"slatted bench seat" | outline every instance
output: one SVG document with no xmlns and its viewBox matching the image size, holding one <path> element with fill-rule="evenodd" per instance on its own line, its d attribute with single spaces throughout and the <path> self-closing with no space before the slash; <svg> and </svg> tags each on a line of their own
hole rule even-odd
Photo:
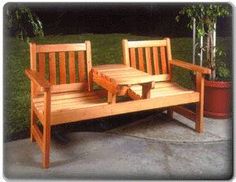
<svg viewBox="0 0 236 182">
<path fill-rule="evenodd" d="M 55 125 L 60 123 L 71 122 L 71 119 L 65 119 L 65 116 L 67 112 L 69 112 L 79 110 L 83 108 L 90 108 L 91 115 L 94 109 L 96 111 L 96 107 L 100 107 L 102 105 L 106 105 L 108 104 L 106 99 L 99 97 L 95 92 L 77 91 L 72 91 L 74 92 L 59 93 L 55 93 L 51 95 L 51 114 L 52 116 L 51 125 Z M 43 95 L 39 95 L 33 99 L 33 105 L 36 110 L 41 114 L 44 114 L 44 99 Z"/>
<path fill-rule="evenodd" d="M 196 100 L 196 98 L 199 98 L 199 93 L 189 89 L 184 88 L 177 84 L 172 82 L 156 82 L 154 87 L 150 92 L 150 99 L 154 98 L 163 97 L 174 95 L 183 95 L 186 97 L 188 97 L 188 95 L 192 95 L 192 93 L 196 93 L 195 98 L 191 98 L 194 100 Z M 132 85 L 128 91 L 128 94 L 131 98 L 135 100 L 142 99 L 142 86 L 140 85 L 134 85 L 133 87 Z"/>
</svg>

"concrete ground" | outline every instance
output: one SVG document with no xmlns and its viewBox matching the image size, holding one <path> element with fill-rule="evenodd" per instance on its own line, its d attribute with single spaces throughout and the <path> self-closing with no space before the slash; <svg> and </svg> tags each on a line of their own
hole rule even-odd
<svg viewBox="0 0 236 182">
<path fill-rule="evenodd" d="M 15 141 L 4 144 L 4 176 L 11 179 L 109 179 L 228 179 L 232 177 L 233 154 L 232 147 L 232 120 L 216 120 L 205 118 L 206 124 L 204 134 L 199 134 L 194 131 L 192 122 L 177 114 L 174 115 L 175 120 L 168 120 L 164 114 L 158 114 L 158 113 L 144 119 L 123 127 L 100 133 L 96 132 L 74 132 L 66 135 L 68 142 L 64 143 L 52 138 L 51 157 L 51 165 L 49 169 L 41 169 L 41 154 L 37 145 L 31 143 L 29 139 Z"/>
</svg>

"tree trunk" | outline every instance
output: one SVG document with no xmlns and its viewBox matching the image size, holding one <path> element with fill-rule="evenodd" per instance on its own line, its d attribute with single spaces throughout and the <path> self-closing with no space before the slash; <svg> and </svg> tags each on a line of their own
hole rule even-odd
<svg viewBox="0 0 236 182">
<path fill-rule="evenodd" d="M 207 60 L 209 64 L 212 71 L 212 74 L 210 76 L 210 80 L 215 80 L 216 76 L 216 74 L 215 67 L 216 69 L 215 60 L 215 56 L 214 51 L 215 53 L 214 41 L 213 30 L 209 32 L 208 31 L 207 40 Z"/>
</svg>

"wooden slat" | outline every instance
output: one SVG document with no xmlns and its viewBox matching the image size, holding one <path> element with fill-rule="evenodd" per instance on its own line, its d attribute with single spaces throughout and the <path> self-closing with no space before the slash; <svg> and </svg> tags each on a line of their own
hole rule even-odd
<svg viewBox="0 0 236 182">
<path fill-rule="evenodd" d="M 85 60 L 84 51 L 80 51 L 79 53 L 78 51 L 78 64 L 79 78 L 79 82 L 83 82 L 85 79 L 86 74 L 85 73 Z"/>
<path fill-rule="evenodd" d="M 60 100 L 52 102 L 51 107 L 51 112 L 64 111 L 62 112 L 74 109 L 87 108 L 96 106 L 100 105 L 104 105 L 107 104 L 107 100 L 106 102 L 105 99 L 102 99 L 96 96 L 92 96 L 94 97 L 88 97 L 81 99 L 76 98 L 78 99 L 71 100 L 71 102 L 69 102 L 66 100 Z M 44 107 L 42 103 L 38 103 L 37 106 L 36 106 L 40 113 L 43 113 L 44 111 Z"/>
<path fill-rule="evenodd" d="M 45 78 L 45 53 L 39 53 L 38 57 L 39 55 L 39 73 L 41 77 Z"/>
<path fill-rule="evenodd" d="M 104 71 L 100 72 L 100 74 L 109 75 L 109 77 L 117 76 L 119 77 L 137 75 L 141 75 L 139 74 L 145 75 L 149 75 L 145 72 L 143 72 L 138 70 L 128 69 L 130 70 L 125 70 L 117 71 L 119 70 L 109 71 Z"/>
<path fill-rule="evenodd" d="M 56 83 L 56 65 L 55 54 L 54 52 L 50 52 L 49 55 L 49 79 L 51 84 L 55 85 Z"/>
<path fill-rule="evenodd" d="M 111 70 L 109 71 L 116 69 L 114 70 L 125 69 L 129 69 L 130 67 L 126 65 L 122 64 L 105 64 L 107 65 L 103 65 L 93 66 L 93 69 L 100 70 L 98 71 Z"/>
<path fill-rule="evenodd" d="M 60 77 L 60 84 L 65 84 L 66 82 L 66 63 L 65 56 L 65 52 L 59 52 L 59 63 Z"/>
<path fill-rule="evenodd" d="M 131 67 L 136 68 L 136 59 L 135 48 L 131 48 L 130 51 L 130 57 L 131 63 Z"/>
<path fill-rule="evenodd" d="M 75 83 L 76 81 L 75 65 L 75 52 L 69 52 L 69 71 L 70 83 Z"/>
<path fill-rule="evenodd" d="M 88 86 L 86 82 L 82 82 L 80 83 L 74 83 L 68 84 L 52 85 L 51 88 L 51 92 L 54 93 L 64 92 L 80 90 L 85 90 L 89 87 Z"/>
<path fill-rule="evenodd" d="M 166 40 L 152 40 L 148 41 L 128 41 L 128 47 L 131 48 L 146 47 L 155 47 L 166 46 Z"/>
<path fill-rule="evenodd" d="M 154 86 L 154 89 L 152 90 L 153 92 L 157 91 L 155 92 L 163 91 L 175 88 L 187 91 L 188 89 L 182 87 L 175 83 L 169 82 L 156 82 Z M 141 85 L 134 85 L 129 88 L 135 91 L 141 91 L 142 89 Z"/>
<path fill-rule="evenodd" d="M 80 98 L 92 96 L 95 94 L 92 92 L 82 92 L 74 91 L 72 92 L 67 92 L 59 93 L 55 93 L 51 95 L 51 101 L 60 100 L 67 99 L 76 98 Z M 43 95 L 41 95 L 33 99 L 34 103 L 44 102 L 43 101 Z"/>
<path fill-rule="evenodd" d="M 171 82 L 156 82 L 154 88 L 158 89 L 168 87 L 173 87 L 171 86 L 176 85 Z M 141 85 L 135 85 L 131 86 L 130 90 L 131 89 L 135 91 L 136 90 L 141 90 Z"/>
<path fill-rule="evenodd" d="M 170 80 L 170 75 L 168 74 L 162 74 L 158 75 L 154 75 L 153 74 L 152 79 L 157 82 L 162 81 L 166 81 Z"/>
<path fill-rule="evenodd" d="M 167 67 L 166 58 L 166 54 L 165 47 L 162 46 L 161 48 L 160 46 L 161 58 L 162 70 L 162 74 L 166 74 L 167 72 Z"/>
<path fill-rule="evenodd" d="M 132 68 L 130 67 L 131 68 L 121 69 L 116 69 L 115 71 L 115 69 L 111 71 L 110 70 L 106 70 L 100 71 L 96 69 L 93 68 L 93 70 L 99 74 L 103 74 L 109 76 L 109 77 L 113 75 L 121 75 L 125 74 L 123 75 L 127 74 L 125 75 L 134 74 L 147 75 L 151 76 L 148 73 L 141 71 L 137 69 Z"/>
<path fill-rule="evenodd" d="M 94 103 L 94 100 L 98 100 L 99 98 L 101 100 L 98 96 L 94 95 L 90 95 L 92 96 L 82 97 L 81 98 L 79 97 L 63 99 L 54 100 L 51 102 L 51 106 L 54 108 L 60 107 L 61 108 L 68 109 L 65 107 L 72 105 L 79 105 L 87 103 Z M 36 108 L 42 107 L 42 108 L 44 107 L 44 103 L 42 102 L 39 102 L 35 103 L 35 105 Z"/>
<path fill-rule="evenodd" d="M 60 111 L 53 113 L 52 114 L 52 120 L 51 124 L 54 125 L 64 123 L 77 121 L 82 120 L 100 118 L 98 117 L 110 116 L 120 114 L 147 110 L 157 108 L 161 108 L 178 105 L 182 104 L 198 102 L 197 101 L 199 98 L 199 93 L 195 92 L 192 93 L 184 94 L 184 98 L 183 95 L 182 95 L 162 97 L 151 99 L 135 100 L 124 102 L 113 104 L 100 105 L 98 106 L 86 108 L 72 110 L 63 112 L 63 114 L 62 115 Z"/>
<path fill-rule="evenodd" d="M 148 73 L 152 75 L 152 65 L 151 60 L 150 49 L 151 48 L 147 47 L 145 49 L 145 57 L 146 61 L 147 73 Z"/>
<path fill-rule="evenodd" d="M 32 108 L 36 115 L 42 125 L 44 124 L 44 118 L 43 114 L 39 112 L 39 110 L 34 106 L 36 105 L 32 104 Z"/>
<path fill-rule="evenodd" d="M 83 43 L 80 43 L 76 44 L 49 44 L 41 45 L 37 45 L 37 49 L 35 50 L 39 53 L 40 52 L 48 53 L 46 52 L 60 52 L 77 51 L 85 51 L 86 49 L 85 44 Z"/>
<path fill-rule="evenodd" d="M 64 112 L 66 109 L 66 111 L 78 109 L 88 108 L 98 106 L 106 105 L 108 104 L 107 101 L 103 101 L 100 99 L 95 99 L 97 100 L 93 100 L 93 104 L 92 102 L 86 103 L 76 103 L 72 105 L 71 104 L 69 105 L 65 105 L 64 107 L 58 106 L 56 106 L 52 108 L 52 112 L 59 112 L 57 111 Z"/>
<path fill-rule="evenodd" d="M 153 77 L 150 75 L 138 75 L 140 76 L 131 77 L 115 79 L 113 80 L 116 80 L 117 84 L 122 85 L 126 85 L 139 84 L 151 82 L 155 81 Z"/>
<path fill-rule="evenodd" d="M 155 88 L 169 87 L 176 84 L 177 83 L 171 82 L 165 81 L 167 82 L 156 82 L 155 84 Z"/>
<path fill-rule="evenodd" d="M 162 92 L 158 92 L 158 90 L 154 91 L 156 92 L 151 92 L 151 98 L 155 98 L 165 96 L 173 96 L 182 95 L 184 98 L 184 95 L 189 93 L 193 93 L 195 91 L 186 91 L 178 89 L 174 89 L 170 90 L 162 90 Z"/>
<path fill-rule="evenodd" d="M 183 107 L 184 106 L 174 106 L 176 107 L 172 107 L 173 111 L 178 113 L 187 118 L 190 119 L 190 120 L 195 122 L 196 118 L 196 114 L 192 111 L 188 109 Z"/>
<path fill-rule="evenodd" d="M 86 103 L 71 105 L 66 106 L 66 109 L 61 107 L 62 108 L 57 107 L 59 108 L 55 108 L 54 107 L 53 112 L 57 113 L 55 112 L 62 112 L 67 111 L 65 112 L 72 110 L 82 109 L 87 108 L 97 107 L 105 105 L 109 104 L 108 103 L 107 101 L 101 101 L 101 99 L 97 99 L 96 101 L 95 99 L 93 103 Z"/>
<path fill-rule="evenodd" d="M 159 66 L 158 51 L 157 47 L 153 47 L 152 49 L 153 53 L 153 57 L 154 67 L 154 72 L 156 75 L 160 74 Z"/>
<path fill-rule="evenodd" d="M 138 59 L 139 63 L 139 70 L 144 71 L 145 71 L 144 65 L 143 54 L 143 49 L 142 48 L 138 48 L 138 57 L 139 61 Z"/>
<path fill-rule="evenodd" d="M 130 78 L 138 76 L 142 76 L 145 74 L 140 75 L 140 73 L 136 73 L 135 72 L 128 74 L 129 73 L 121 74 L 123 73 L 118 73 L 114 74 L 116 73 L 112 74 L 109 74 L 109 77 L 116 80 L 117 79 L 118 79 L 122 78 L 120 79 L 125 78 Z"/>
<path fill-rule="evenodd" d="M 122 73 L 132 72 L 137 71 L 130 67 L 128 68 L 124 68 L 110 69 L 102 70 L 94 68 L 92 69 L 96 72 L 107 74 L 111 74 L 115 73 L 113 74 Z"/>
<path fill-rule="evenodd" d="M 41 151 L 43 151 L 43 140 L 42 142 L 43 137 L 42 134 L 38 128 L 36 124 L 34 124 L 32 128 L 32 133 L 36 141 L 36 142 L 38 145 Z"/>
<path fill-rule="evenodd" d="M 168 84 L 166 85 L 162 84 L 164 85 L 160 85 L 156 86 L 156 84 L 154 89 L 151 89 L 150 96 L 152 98 L 160 97 L 165 96 L 179 95 L 183 94 L 182 95 L 195 92 L 192 90 L 190 90 L 183 88 L 176 84 Z M 143 94 L 142 87 L 137 85 L 135 86 L 133 86 L 129 89 L 132 90 L 137 95 L 142 96 Z"/>
</svg>

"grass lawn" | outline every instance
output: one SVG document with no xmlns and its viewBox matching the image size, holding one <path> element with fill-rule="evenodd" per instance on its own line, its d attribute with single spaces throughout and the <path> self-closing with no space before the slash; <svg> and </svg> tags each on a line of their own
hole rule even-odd
<svg viewBox="0 0 236 182">
<path fill-rule="evenodd" d="M 27 43 L 14 38 L 6 38 L 4 45 L 4 117 L 4 131 L 5 141 L 17 138 L 20 133 L 29 133 L 29 123 L 30 83 L 24 74 L 24 70 L 29 67 L 29 48 Z M 121 47 L 121 41 L 124 37 L 130 40 L 159 39 L 163 37 L 157 37 L 139 36 L 128 34 L 82 34 L 80 35 L 66 35 L 48 36 L 41 38 L 37 38 L 33 39 L 38 43 L 73 43 L 82 42 L 85 40 L 90 40 L 92 44 L 92 60 L 94 65 L 113 63 L 121 63 L 122 56 Z M 192 42 L 191 38 L 171 38 L 172 48 L 172 52 L 173 58 L 185 60 L 191 62 L 192 52 Z M 192 87 L 192 83 L 188 72 L 181 69 L 174 69 L 177 76 L 173 79 L 179 80 L 177 81 L 184 86 Z M 219 42 L 223 44 L 227 42 L 227 38 L 221 38 Z"/>
</svg>

